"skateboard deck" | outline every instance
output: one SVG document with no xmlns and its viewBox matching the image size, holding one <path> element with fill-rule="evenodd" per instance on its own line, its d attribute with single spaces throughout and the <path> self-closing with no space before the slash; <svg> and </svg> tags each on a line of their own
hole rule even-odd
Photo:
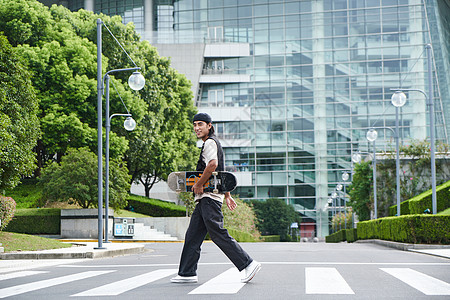
<svg viewBox="0 0 450 300">
<path fill-rule="evenodd" d="M 204 192 L 223 193 L 232 191 L 236 188 L 237 182 L 235 175 L 229 172 L 223 171 L 213 172 L 211 177 L 204 185 Z M 192 192 L 192 187 L 200 178 L 203 172 L 201 171 L 182 171 L 178 172 L 173 172 L 169 174 L 168 178 L 167 183 L 170 189 L 177 192 Z"/>
</svg>

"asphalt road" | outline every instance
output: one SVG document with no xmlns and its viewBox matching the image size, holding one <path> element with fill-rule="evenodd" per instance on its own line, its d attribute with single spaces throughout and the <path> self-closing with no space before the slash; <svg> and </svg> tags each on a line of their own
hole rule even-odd
<svg viewBox="0 0 450 300">
<path fill-rule="evenodd" d="M 262 263 L 262 269 L 249 284 L 240 284 L 240 275 L 221 251 L 213 243 L 204 243 L 198 271 L 199 282 L 195 284 L 170 284 L 170 278 L 176 275 L 178 262 L 182 247 L 182 243 L 151 243 L 146 245 L 147 252 L 134 255 L 93 260 L 89 259 L 72 261 L 60 260 L 54 265 L 43 266 L 26 269 L 0 274 L 0 298 L 17 299 L 86 299 L 183 299 L 374 299 L 450 299 L 450 260 L 418 253 L 396 250 L 371 244 L 279 243 L 248 243 L 242 244 L 245 250 L 255 259 Z"/>
</svg>

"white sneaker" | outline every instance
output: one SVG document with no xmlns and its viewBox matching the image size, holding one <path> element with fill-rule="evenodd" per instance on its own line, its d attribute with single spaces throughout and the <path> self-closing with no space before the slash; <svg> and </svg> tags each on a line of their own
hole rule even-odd
<svg viewBox="0 0 450 300">
<path fill-rule="evenodd" d="M 243 270 L 244 272 L 244 278 L 240 279 L 242 283 L 246 283 L 253 279 L 253 278 L 256 274 L 261 268 L 261 264 L 258 262 L 254 260 Z"/>
<path fill-rule="evenodd" d="M 198 281 L 198 277 L 196 276 L 181 276 L 179 275 L 171 279 L 171 282 L 174 283 L 197 283 Z"/>
</svg>

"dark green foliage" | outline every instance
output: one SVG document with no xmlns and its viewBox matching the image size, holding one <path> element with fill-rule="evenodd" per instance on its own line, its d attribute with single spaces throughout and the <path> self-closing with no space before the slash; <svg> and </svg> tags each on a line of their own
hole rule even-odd
<svg viewBox="0 0 450 300">
<path fill-rule="evenodd" d="M 255 213 L 258 221 L 257 224 L 258 230 L 265 235 L 280 235 L 281 241 L 286 241 L 289 232 L 290 226 L 293 222 L 301 223 L 301 218 L 292 206 L 288 204 L 282 199 L 273 198 L 265 201 L 261 201 L 255 200 L 251 201 Z"/>
<path fill-rule="evenodd" d="M 339 230 L 339 231 L 327 236 L 326 235 L 325 241 L 328 243 L 336 243 L 344 241 L 346 241 L 346 232 L 347 230 L 343 229 L 345 230 Z"/>
<path fill-rule="evenodd" d="M 387 217 L 369 221 L 359 222 L 357 226 L 358 231 L 358 239 L 380 239 L 408 243 L 422 243 L 429 244 L 433 243 L 450 244 L 450 216 L 446 215 L 442 216 L 432 215 L 404 215 L 406 216 L 394 217 Z"/>
<path fill-rule="evenodd" d="M 15 200 L 17 205 L 16 207 L 17 209 L 26 208 L 34 208 L 39 207 L 43 205 L 42 200 L 42 188 L 37 184 L 37 180 L 33 179 L 23 179 L 21 184 L 20 184 L 13 189 L 9 189 L 5 191 L 5 195 L 11 197 Z"/>
<path fill-rule="evenodd" d="M 350 205 L 358 216 L 359 220 L 361 221 L 370 219 L 370 211 L 372 210 L 372 206 L 371 191 L 372 187 L 373 177 L 372 169 L 369 162 L 364 162 L 355 165 L 355 172 L 353 176 L 352 183 L 349 188 L 350 201 Z"/>
<path fill-rule="evenodd" d="M 35 91 L 32 86 L 31 75 L 24 65 L 23 61 L 17 53 L 11 46 L 6 38 L 1 32 L 3 27 L 1 25 L 3 21 L 0 15 L 0 125 L 0 193 L 6 188 L 13 188 L 18 184 L 22 176 L 30 176 L 36 167 L 35 164 L 36 159 L 33 150 L 40 134 L 39 121 L 37 117 L 38 107 L 38 101 L 36 97 Z"/>
<path fill-rule="evenodd" d="M 181 217 L 186 215 L 186 211 L 185 207 L 173 204 L 173 203 L 148 198 L 134 195 L 130 195 L 127 199 L 128 203 L 127 209 L 132 211 L 154 217 Z"/>
<path fill-rule="evenodd" d="M 358 239 L 357 234 L 357 228 L 352 228 L 350 229 L 346 229 L 346 238 L 348 242 L 353 242 L 357 240 Z"/>
<path fill-rule="evenodd" d="M 256 242 L 261 241 L 257 238 L 256 238 L 251 234 L 250 233 L 237 230 L 233 229 L 227 229 L 231 237 L 232 236 L 236 241 L 241 242 Z"/>
<path fill-rule="evenodd" d="M 4 231 L 20 233 L 33 234 L 45 234 L 60 235 L 60 209 L 43 209 L 19 209 L 17 210 L 13 219 L 4 230 Z"/>
<path fill-rule="evenodd" d="M 401 215 L 412 214 L 422 214 L 428 209 L 432 212 L 432 190 L 428 190 L 418 195 L 401 203 Z M 442 211 L 450 207 L 450 181 L 447 182 L 437 187 L 436 188 L 437 208 L 437 212 Z M 397 206 L 395 205 L 389 208 L 389 212 L 390 216 L 396 215 Z"/>
<path fill-rule="evenodd" d="M 54 162 L 47 167 L 43 172 L 40 182 L 43 188 L 44 197 L 49 200 L 66 202 L 72 199 L 83 208 L 98 207 L 98 180 L 97 182 L 98 171 L 97 156 L 86 148 L 69 149 L 67 154 L 62 159 L 61 164 Z M 110 174 L 110 207 L 117 210 L 126 206 L 126 199 L 130 187 L 128 171 L 124 165 L 120 160 L 111 160 L 109 168 Z"/>
<path fill-rule="evenodd" d="M 262 236 L 262 238 L 264 241 L 265 242 L 280 242 L 280 236 L 278 235 L 265 235 L 267 236 Z"/>
</svg>

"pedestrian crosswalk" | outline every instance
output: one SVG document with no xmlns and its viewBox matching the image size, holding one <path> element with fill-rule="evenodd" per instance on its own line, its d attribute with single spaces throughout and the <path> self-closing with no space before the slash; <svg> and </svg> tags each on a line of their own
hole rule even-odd
<svg viewBox="0 0 450 300">
<path fill-rule="evenodd" d="M 173 290 L 182 291 L 186 294 L 186 289 L 169 283 L 169 278 L 177 274 L 177 268 L 156 268 L 142 272 L 132 273 L 137 275 L 128 276 L 122 272 L 107 266 L 105 270 L 89 271 L 77 271 L 73 274 L 59 276 L 51 271 L 22 271 L 0 274 L 0 299 L 33 292 L 38 290 L 56 288 L 63 288 L 64 285 L 87 280 L 88 284 L 81 285 L 86 290 L 66 295 L 73 297 L 84 297 L 117 296 L 121 297 L 138 289 L 151 289 L 152 285 L 158 282 L 165 284 Z M 361 294 L 361 289 L 352 288 L 338 267 L 305 266 L 296 269 L 297 274 L 290 277 L 300 294 L 311 295 L 358 295 L 358 290 Z M 396 280 L 404 286 L 428 296 L 450 296 L 450 284 L 442 280 L 405 266 L 406 267 L 374 268 L 377 276 L 386 276 L 388 281 Z M 214 271 L 210 274 L 215 273 L 209 280 L 186 286 L 188 290 L 187 294 L 194 295 L 238 294 L 245 289 L 246 284 L 240 282 L 241 275 L 235 267 L 222 271 Z M 262 287 L 267 286 L 267 276 L 264 276 L 264 263 L 263 268 L 252 283 L 257 286 L 260 282 Z M 112 282 L 98 281 L 89 279 L 100 278 L 110 273 L 115 275 L 107 278 L 115 278 Z M 24 283 L 16 284 L 17 279 Z M 371 280 L 369 273 L 367 280 Z M 349 281 L 355 284 L 354 280 Z M 348 276 L 348 272 L 343 274 Z M 46 279 L 41 279 L 43 275 Z"/>
</svg>

